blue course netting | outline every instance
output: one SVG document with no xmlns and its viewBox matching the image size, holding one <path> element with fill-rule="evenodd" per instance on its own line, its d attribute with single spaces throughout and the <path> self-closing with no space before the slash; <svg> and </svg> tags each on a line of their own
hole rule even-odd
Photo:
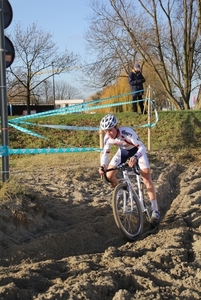
<svg viewBox="0 0 201 300">
<path fill-rule="evenodd" d="M 132 95 L 132 93 L 125 93 L 127 94 L 122 94 L 106 98 L 95 100 L 88 102 L 73 105 L 69 107 L 60 108 L 45 112 L 24 116 L 13 119 L 8 122 L 9 125 L 20 131 L 33 136 L 40 138 L 47 139 L 46 137 L 36 133 L 19 125 L 26 125 L 58 129 L 69 130 L 80 130 L 95 131 L 99 131 L 100 127 L 86 127 L 58 125 L 37 124 L 31 122 L 29 120 L 38 118 L 51 116 L 58 115 L 68 114 L 80 112 L 85 112 L 105 108 L 119 106 L 127 104 L 131 104 L 133 102 L 137 102 L 139 100 L 122 102 L 107 104 L 100 104 L 101 102 L 103 103 L 106 101 L 117 98 Z M 9 149 L 4 146 L 0 148 L 0 155 L 5 156 L 13 154 L 31 154 L 54 153 L 64 153 L 81 152 L 98 151 L 102 150 L 98 148 L 55 148 L 33 149 Z M 158 114 L 155 108 L 154 110 L 155 116 L 155 122 L 151 124 L 146 124 L 138 126 L 133 127 L 151 127 L 155 126 L 158 121 Z M 153 107 L 153 101 L 149 98 L 146 97 L 145 99 L 139 101 L 149 101 Z"/>
<path fill-rule="evenodd" d="M 49 148 L 25 149 L 9 149 L 9 148 L 5 146 L 1 146 L 3 147 L 0 147 L 0 155 L 2 156 L 6 156 L 14 154 L 46 154 L 61 153 L 65 153 L 84 152 L 92 152 L 96 151 L 99 152 L 102 150 L 98 148 L 58 148 Z"/>
</svg>

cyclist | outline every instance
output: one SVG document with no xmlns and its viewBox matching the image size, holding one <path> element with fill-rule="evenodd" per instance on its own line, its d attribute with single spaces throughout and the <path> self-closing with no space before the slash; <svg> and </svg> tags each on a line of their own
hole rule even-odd
<svg viewBox="0 0 201 300">
<path fill-rule="evenodd" d="M 104 146 L 101 157 L 101 165 L 99 169 L 99 174 L 102 175 L 104 174 L 103 168 L 105 171 L 107 168 L 114 168 L 120 164 L 125 162 L 129 159 L 128 163 L 131 168 L 138 161 L 140 169 L 141 175 L 146 186 L 148 195 L 151 202 L 152 211 L 151 222 L 155 224 L 159 222 L 160 218 L 160 214 L 158 208 L 158 204 L 156 198 L 156 193 L 154 185 L 151 176 L 149 161 L 146 152 L 146 148 L 134 130 L 128 127 L 118 127 L 117 123 L 118 123 L 117 117 L 113 114 L 108 114 L 100 121 L 100 128 L 105 131 Z M 115 187 L 118 183 L 117 174 L 118 170 L 112 170 L 107 173 L 107 176 L 110 181 L 112 186 Z M 111 145 L 115 145 L 119 148 L 116 153 L 113 157 L 108 165 L 109 154 Z"/>
</svg>

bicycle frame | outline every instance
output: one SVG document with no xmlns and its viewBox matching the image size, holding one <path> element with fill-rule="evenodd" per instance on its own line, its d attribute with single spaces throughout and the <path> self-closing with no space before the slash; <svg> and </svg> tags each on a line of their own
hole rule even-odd
<svg viewBox="0 0 201 300">
<path fill-rule="evenodd" d="M 151 217 L 150 213 L 148 209 L 144 204 L 144 200 L 143 193 L 141 186 L 142 179 L 140 173 L 139 174 L 134 170 L 136 178 L 137 185 L 137 189 L 138 195 L 136 192 L 134 186 L 129 177 L 129 173 L 126 167 L 127 166 L 122 166 L 123 182 L 126 182 L 129 188 L 129 197 L 131 201 L 131 211 L 133 208 L 133 198 L 132 191 L 135 193 L 139 200 L 140 205 L 142 213 L 146 213 L 148 219 L 150 222 Z M 124 205 L 123 210 L 125 213 L 125 208 L 126 204 L 124 199 Z"/>
<path fill-rule="evenodd" d="M 132 181 L 129 176 L 130 172 L 128 169 L 128 163 L 124 163 L 116 167 L 108 169 L 106 171 L 102 168 L 106 181 L 110 182 L 106 175 L 106 173 L 112 170 L 121 170 L 122 176 L 119 183 L 115 188 L 113 193 L 112 202 L 112 206 L 114 218 L 116 223 L 117 227 L 121 229 L 124 235 L 130 240 L 136 240 L 141 234 L 143 230 L 143 215 L 144 213 L 149 223 L 151 221 L 151 217 L 149 207 L 146 202 L 144 198 L 144 187 L 142 183 L 144 184 L 141 177 L 139 167 L 137 163 L 132 169 L 136 176 L 136 180 Z"/>
<path fill-rule="evenodd" d="M 129 197 L 131 201 L 131 206 L 130 204 L 131 210 L 132 211 L 133 209 L 133 198 L 132 191 L 137 195 L 134 189 L 130 179 L 128 175 L 128 173 L 127 169 L 122 169 L 123 177 L 123 182 L 126 182 L 129 188 Z M 125 214 L 126 210 L 126 208 L 125 210 L 126 204 L 126 200 L 124 196 L 124 203 L 123 210 Z"/>
</svg>

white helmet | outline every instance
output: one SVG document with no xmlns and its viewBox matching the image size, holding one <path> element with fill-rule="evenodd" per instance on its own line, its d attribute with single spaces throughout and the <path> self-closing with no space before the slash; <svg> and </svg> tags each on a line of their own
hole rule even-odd
<svg viewBox="0 0 201 300">
<path fill-rule="evenodd" d="M 100 126 L 102 130 L 106 130 L 112 128 L 116 126 L 118 122 L 118 120 L 115 115 L 111 114 L 106 115 L 102 120 L 101 119 Z"/>
</svg>

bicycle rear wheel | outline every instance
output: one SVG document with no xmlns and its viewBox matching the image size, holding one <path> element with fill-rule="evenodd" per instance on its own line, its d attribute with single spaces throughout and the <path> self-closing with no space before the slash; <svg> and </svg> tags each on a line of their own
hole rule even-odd
<svg viewBox="0 0 201 300">
<path fill-rule="evenodd" d="M 136 240 L 140 235 L 143 229 L 143 217 L 139 201 L 135 192 L 133 192 L 133 201 L 131 201 L 127 187 L 127 183 L 120 183 L 120 184 L 116 186 L 113 193 L 112 204 L 114 218 L 118 228 L 120 228 L 124 235 L 130 240 Z"/>
</svg>

